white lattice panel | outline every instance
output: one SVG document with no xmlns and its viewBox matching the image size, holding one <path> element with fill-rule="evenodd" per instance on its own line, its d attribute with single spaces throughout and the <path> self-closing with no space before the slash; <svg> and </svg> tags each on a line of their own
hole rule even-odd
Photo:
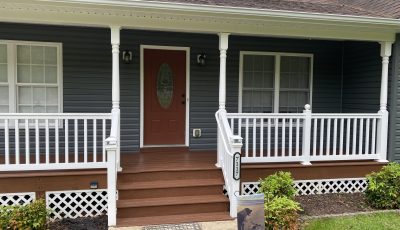
<svg viewBox="0 0 400 230">
<path fill-rule="evenodd" d="M 58 191 L 46 192 L 46 203 L 48 208 L 52 210 L 51 219 L 73 218 L 84 217 L 90 217 L 100 215 L 107 214 L 107 190 L 76 190 L 74 191 Z"/>
<path fill-rule="evenodd" d="M 34 192 L 30 192 L 28 193 L 10 193 L 0 194 L 0 205 L 8 206 L 11 205 L 26 205 L 32 203 L 35 199 L 36 197 Z"/>
<path fill-rule="evenodd" d="M 341 178 L 339 179 L 335 179 L 313 180 L 299 180 L 295 181 L 295 187 L 297 191 L 297 195 L 327 194 L 330 193 L 351 193 L 364 192 L 367 187 L 367 182 L 365 178 Z M 243 182 L 242 185 L 242 195 L 249 195 L 257 193 L 259 189 L 259 182 Z"/>
</svg>

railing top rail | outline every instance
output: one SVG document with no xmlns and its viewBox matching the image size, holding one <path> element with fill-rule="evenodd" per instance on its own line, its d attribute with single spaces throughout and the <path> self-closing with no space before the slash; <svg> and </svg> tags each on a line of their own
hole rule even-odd
<svg viewBox="0 0 400 230">
<path fill-rule="evenodd" d="M 110 136 L 106 139 L 106 143 L 109 145 L 116 145 L 117 143 L 119 122 L 120 110 L 118 109 L 113 109 L 111 114 L 111 118 L 112 120 L 111 125 Z"/>
<path fill-rule="evenodd" d="M 330 113 L 314 113 L 310 116 L 312 116 L 312 118 L 381 118 L 382 116 L 381 114 L 377 113 L 334 113 L 336 114 Z"/>
<path fill-rule="evenodd" d="M 111 117 L 111 113 L 0 113 L 0 119 L 110 119 Z"/>
<path fill-rule="evenodd" d="M 232 134 L 229 126 L 224 128 L 221 126 L 226 126 L 223 121 L 221 125 L 221 123 L 220 116 L 221 112 L 220 110 L 216 112 L 215 116 L 217 121 L 217 125 L 220 132 L 221 132 L 222 142 L 224 146 L 226 152 L 231 156 L 233 156 L 233 152 L 232 154 L 228 146 L 229 139 Z M 227 131 L 227 137 L 225 137 L 224 132 L 224 130 Z M 225 114 L 226 116 L 226 113 Z"/>
<path fill-rule="evenodd" d="M 306 115 L 302 113 L 286 113 L 288 114 L 282 113 L 227 113 L 227 118 L 302 118 Z"/>
</svg>

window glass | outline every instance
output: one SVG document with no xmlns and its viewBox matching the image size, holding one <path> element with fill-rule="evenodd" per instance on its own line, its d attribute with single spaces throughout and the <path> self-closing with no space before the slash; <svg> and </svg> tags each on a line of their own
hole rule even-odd
<svg viewBox="0 0 400 230">
<path fill-rule="evenodd" d="M 310 87 L 311 65 L 311 57 L 301 56 L 286 56 L 283 54 L 266 54 L 260 55 L 246 54 L 242 56 L 243 65 L 242 68 L 242 112 L 266 113 L 275 112 L 284 112 L 295 113 L 302 112 L 304 105 L 310 102 Z M 275 63 L 278 58 L 280 59 L 279 88 L 275 88 L 275 82 L 278 76 L 275 70 Z M 279 111 L 274 111 L 274 106 L 275 100 L 279 105 Z M 276 100 L 274 98 L 275 94 L 280 95 Z"/>
<path fill-rule="evenodd" d="M 274 94 L 273 95 L 274 87 L 274 82 L 275 60 L 274 56 L 256 55 L 244 55 L 243 62 L 243 77 L 242 108 L 242 112 L 246 112 L 263 113 L 272 112 L 273 108 Z"/>
</svg>

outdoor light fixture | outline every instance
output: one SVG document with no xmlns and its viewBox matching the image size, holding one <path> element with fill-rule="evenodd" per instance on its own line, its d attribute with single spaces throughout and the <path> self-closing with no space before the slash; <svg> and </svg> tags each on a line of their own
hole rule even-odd
<svg viewBox="0 0 400 230">
<path fill-rule="evenodd" d="M 132 51 L 126 50 L 122 52 L 122 60 L 123 60 L 125 64 L 129 64 L 131 63 L 133 58 L 133 54 Z"/>
<path fill-rule="evenodd" d="M 197 57 L 197 64 L 200 66 L 205 66 L 206 64 L 206 54 L 202 53 L 200 54 L 198 54 Z"/>
<path fill-rule="evenodd" d="M 90 189 L 98 189 L 98 182 L 97 181 L 94 181 L 90 182 Z"/>
</svg>

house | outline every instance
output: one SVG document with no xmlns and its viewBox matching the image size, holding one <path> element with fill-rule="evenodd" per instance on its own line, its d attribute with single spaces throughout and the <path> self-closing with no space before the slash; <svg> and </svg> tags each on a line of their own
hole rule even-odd
<svg viewBox="0 0 400 230">
<path fill-rule="evenodd" d="M 126 0 L 75 0 L 71 1 L 15 0 L 0 0 L 0 191 L 2 204 L 24 204 L 38 197 L 45 197 L 48 207 L 54 210 L 53 218 L 89 216 L 108 212 L 109 226 L 133 225 L 228 219 L 236 216 L 236 196 L 255 192 L 258 179 L 279 170 L 292 171 L 300 193 L 353 192 L 365 188 L 364 176 L 391 161 L 400 160 L 399 148 L 400 64 L 400 3 L 394 1 L 342 0 L 225 1 L 221 0 L 196 1 L 186 0 L 154 1 Z"/>
</svg>

